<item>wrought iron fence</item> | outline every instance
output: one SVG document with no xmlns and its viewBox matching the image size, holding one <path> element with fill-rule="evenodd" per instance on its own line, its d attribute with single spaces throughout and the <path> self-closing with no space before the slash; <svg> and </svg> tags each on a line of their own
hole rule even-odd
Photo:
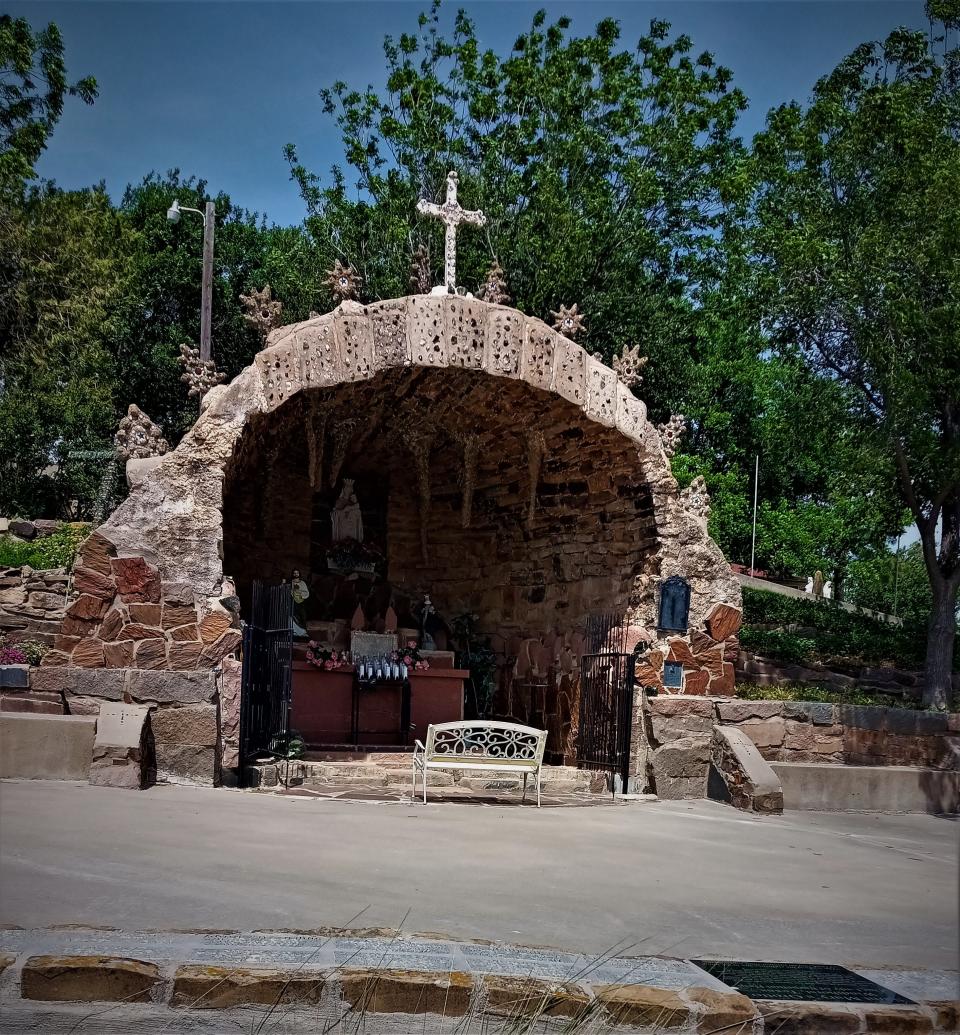
<svg viewBox="0 0 960 1035">
<path fill-rule="evenodd" d="M 288 739 L 291 697 L 292 645 L 292 596 L 290 584 L 268 585 L 259 581 L 253 583 L 250 617 L 243 630 L 243 659 L 240 720 L 240 758 L 242 771 L 246 761 L 260 752 L 271 750 Z"/>
<path fill-rule="evenodd" d="M 577 746 L 578 763 L 581 767 L 610 773 L 613 790 L 627 790 L 629 777 L 631 732 L 634 688 L 634 654 L 626 652 L 627 629 L 623 615 L 591 615 L 587 628 L 587 652 L 581 658 L 579 731 Z"/>
</svg>

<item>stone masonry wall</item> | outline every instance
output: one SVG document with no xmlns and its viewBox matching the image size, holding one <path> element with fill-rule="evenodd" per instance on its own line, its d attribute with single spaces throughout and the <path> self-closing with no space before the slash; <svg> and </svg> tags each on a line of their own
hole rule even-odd
<svg viewBox="0 0 960 1035">
<path fill-rule="evenodd" d="M 8 645 L 30 640 L 51 646 L 63 620 L 68 603 L 69 574 L 65 568 L 38 570 L 26 567 L 0 568 L 0 634 Z"/>
<path fill-rule="evenodd" d="M 940 714 L 890 708 L 850 706 L 810 702 L 751 701 L 723 698 L 666 695 L 643 698 L 645 743 L 638 747 L 646 762 L 648 782 L 662 799 L 706 797 L 714 726 L 735 726 L 746 734 L 766 761 L 913 766 L 960 771 L 960 714 Z"/>
<path fill-rule="evenodd" d="M 81 545 L 73 575 L 73 584 L 77 597 L 67 608 L 60 632 L 54 639 L 53 649 L 43 658 L 43 666 L 76 666 L 85 668 L 194 670 L 212 668 L 238 647 L 241 637 L 236 617 L 215 598 L 200 598 L 191 585 L 163 581 L 159 569 L 140 556 L 118 557 L 113 544 L 97 531 Z"/>
</svg>

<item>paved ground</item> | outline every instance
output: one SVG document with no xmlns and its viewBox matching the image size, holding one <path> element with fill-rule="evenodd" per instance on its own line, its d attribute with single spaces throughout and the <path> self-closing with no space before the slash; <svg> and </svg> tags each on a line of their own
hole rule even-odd
<svg viewBox="0 0 960 1035">
<path fill-rule="evenodd" d="M 833 962 L 862 967 L 957 968 L 957 824 L 951 820 L 915 815 L 886 816 L 798 813 L 784 817 L 755 818 L 714 803 L 635 803 L 613 808 L 548 809 L 356 802 L 170 787 L 136 793 L 71 783 L 0 783 L 0 923 L 35 928 L 61 924 L 102 925 L 129 930 L 312 930 L 324 927 L 396 927 L 465 939 L 487 939 L 598 954 L 617 946 L 623 955 L 707 956 L 769 960 Z"/>
</svg>

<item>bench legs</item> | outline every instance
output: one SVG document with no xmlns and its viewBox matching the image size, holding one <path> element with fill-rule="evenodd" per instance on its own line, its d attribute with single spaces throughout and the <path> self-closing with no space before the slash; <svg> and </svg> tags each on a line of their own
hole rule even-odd
<svg viewBox="0 0 960 1035">
<path fill-rule="evenodd" d="M 541 790 L 540 783 L 541 771 L 538 767 L 536 771 L 537 797 L 537 807 L 541 808 Z M 521 802 L 524 803 L 527 791 L 528 773 L 524 771 L 523 778 L 523 792 Z"/>
<path fill-rule="evenodd" d="M 427 766 L 419 767 L 414 761 L 413 772 L 413 780 L 412 797 L 416 799 L 417 791 L 417 775 L 419 771 L 423 786 L 423 802 L 425 805 L 427 801 L 426 792 L 426 778 Z"/>
</svg>

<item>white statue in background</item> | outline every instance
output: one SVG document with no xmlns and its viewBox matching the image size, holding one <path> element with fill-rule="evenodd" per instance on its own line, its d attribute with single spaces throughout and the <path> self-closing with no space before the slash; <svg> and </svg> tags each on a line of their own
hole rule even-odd
<svg viewBox="0 0 960 1035">
<path fill-rule="evenodd" d="M 334 542 L 350 539 L 363 542 L 363 525 L 361 511 L 354 490 L 354 480 L 345 477 L 340 495 L 335 503 L 331 514 L 332 528 L 332 537 Z"/>
<path fill-rule="evenodd" d="M 832 582 L 828 580 L 824 583 L 823 590 L 823 599 L 832 599 L 833 595 L 833 589 Z"/>
</svg>

